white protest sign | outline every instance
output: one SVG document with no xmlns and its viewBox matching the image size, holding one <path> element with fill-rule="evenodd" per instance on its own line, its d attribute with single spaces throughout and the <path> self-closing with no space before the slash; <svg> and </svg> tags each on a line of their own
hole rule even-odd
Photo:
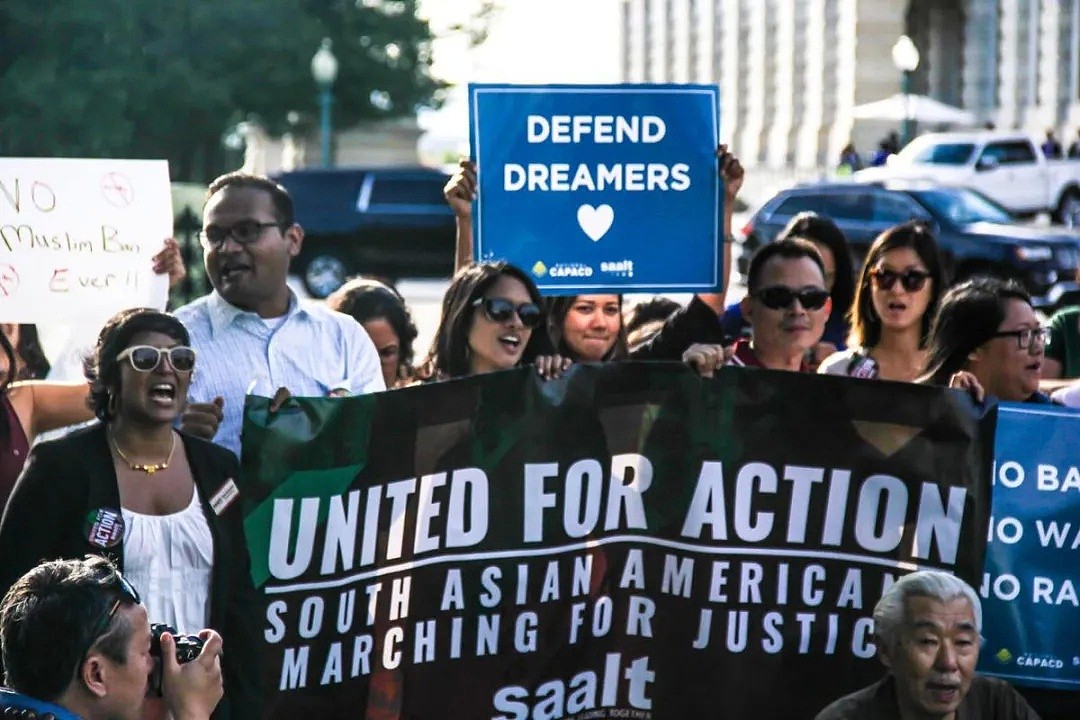
<svg viewBox="0 0 1080 720">
<path fill-rule="evenodd" d="M 84 317 L 102 320 L 118 310 L 131 307 L 165 308 L 168 278 L 152 273 L 152 257 L 162 248 L 164 239 L 172 235 L 171 197 L 167 162 L 154 160 L 106 160 L 43 158 L 0 158 L 0 322 L 45 323 Z"/>
</svg>

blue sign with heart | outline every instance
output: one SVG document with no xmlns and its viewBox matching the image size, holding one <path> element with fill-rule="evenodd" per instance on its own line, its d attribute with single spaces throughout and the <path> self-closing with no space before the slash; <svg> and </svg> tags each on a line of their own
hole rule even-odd
<svg viewBox="0 0 1080 720">
<path fill-rule="evenodd" d="M 474 216 L 474 259 L 505 260 L 528 271 L 545 294 L 715 291 L 722 283 L 720 223 L 722 204 L 715 152 L 718 135 L 719 94 L 717 86 L 691 85 L 538 86 L 470 84 L 470 139 L 479 175 L 479 191 Z"/>
</svg>

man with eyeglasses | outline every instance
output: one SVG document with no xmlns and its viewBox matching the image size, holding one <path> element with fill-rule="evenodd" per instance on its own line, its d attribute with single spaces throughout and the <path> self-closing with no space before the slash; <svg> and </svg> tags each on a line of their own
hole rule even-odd
<svg viewBox="0 0 1080 720">
<path fill-rule="evenodd" d="M 0 640 L 8 690 L 0 690 L 0 711 L 5 717 L 14 714 L 8 708 L 25 710 L 25 715 L 60 720 L 138 720 L 143 714 L 154 660 L 150 654 L 151 634 L 147 613 L 134 590 L 107 559 L 95 556 L 80 560 L 59 560 L 42 563 L 18 580 L 0 603 Z M 197 658 L 183 665 L 177 663 L 174 638 L 164 633 L 161 639 L 162 697 L 174 720 L 206 720 L 223 695 L 220 661 L 222 638 L 211 629 L 200 632 L 205 644 Z"/>
<path fill-rule="evenodd" d="M 284 389 L 297 396 L 334 396 L 369 393 L 385 389 L 378 352 L 361 325 L 348 316 L 328 310 L 322 303 L 301 303 L 286 284 L 290 260 L 300 252 L 304 230 L 294 222 L 292 199 L 282 186 L 264 177 L 234 172 L 215 179 L 208 189 L 201 238 L 206 269 L 214 292 L 177 310 L 176 315 L 187 328 L 200 359 L 200 369 L 193 377 L 189 392 L 189 405 L 182 418 L 182 430 L 212 440 L 239 455 L 244 396 L 250 392 L 272 396 Z"/>
<path fill-rule="evenodd" d="M 684 353 L 683 360 L 696 368 L 703 377 L 711 377 L 719 365 L 725 364 L 738 366 L 807 372 L 812 370 L 807 361 L 808 352 L 820 341 L 831 310 L 831 300 L 825 286 L 825 270 L 820 255 L 811 242 L 796 238 L 790 238 L 763 245 L 752 258 L 748 270 L 748 292 L 742 303 L 742 314 L 751 324 L 752 338 L 738 340 L 732 350 L 726 351 L 719 345 L 693 345 Z"/>
</svg>

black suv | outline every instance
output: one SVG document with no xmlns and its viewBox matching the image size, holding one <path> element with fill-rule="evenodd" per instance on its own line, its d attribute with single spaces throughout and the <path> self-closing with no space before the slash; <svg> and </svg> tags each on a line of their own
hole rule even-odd
<svg viewBox="0 0 1080 720">
<path fill-rule="evenodd" d="M 348 277 L 358 274 L 381 276 L 394 280 L 402 276 L 443 277 L 452 275 L 454 256 L 454 217 L 443 196 L 443 188 L 450 176 L 439 171 L 421 167 L 404 168 L 313 168 L 284 173 L 275 177 L 291 194 L 295 207 L 296 221 L 305 229 L 305 239 L 300 255 L 293 261 L 293 269 L 303 280 L 308 291 L 315 297 L 325 297 L 343 284 Z"/>
<path fill-rule="evenodd" d="M 954 278 L 961 279 L 977 274 L 995 274 L 1020 280 L 1032 295 L 1035 306 L 1050 309 L 1080 299 L 1080 284 L 1077 277 L 1080 264 L 1080 233 L 1017 224 L 1006 210 L 974 190 L 921 183 L 897 181 L 882 183 L 841 182 L 798 186 L 782 191 L 759 209 L 742 230 L 742 242 L 735 262 L 744 282 L 750 256 L 762 243 L 774 239 L 794 215 L 807 210 L 831 218 L 844 233 L 852 249 L 854 267 L 859 268 L 872 240 L 881 232 L 895 224 L 922 218 L 933 226 L 946 266 Z"/>
</svg>

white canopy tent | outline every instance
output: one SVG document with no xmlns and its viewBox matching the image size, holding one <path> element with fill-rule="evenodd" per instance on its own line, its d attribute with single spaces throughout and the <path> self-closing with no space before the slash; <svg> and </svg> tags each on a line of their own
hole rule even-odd
<svg viewBox="0 0 1080 720">
<path fill-rule="evenodd" d="M 974 114 L 938 101 L 926 96 L 913 94 L 907 95 L 901 93 L 882 100 L 856 106 L 853 114 L 856 119 L 866 119 L 896 121 L 910 120 L 921 123 L 937 124 L 976 125 L 976 119 Z"/>
</svg>

